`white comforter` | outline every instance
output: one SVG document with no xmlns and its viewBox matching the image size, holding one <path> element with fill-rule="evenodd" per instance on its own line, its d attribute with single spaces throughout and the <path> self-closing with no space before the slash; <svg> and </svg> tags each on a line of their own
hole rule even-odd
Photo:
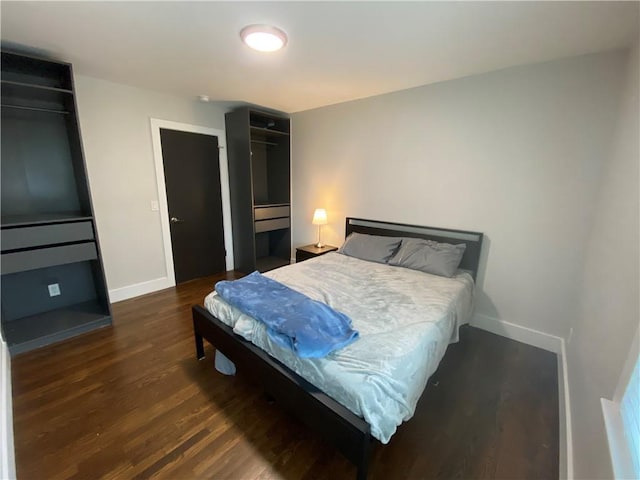
<svg viewBox="0 0 640 480">
<path fill-rule="evenodd" d="M 329 254 L 269 272 L 267 276 L 324 303 L 349 316 L 360 336 L 356 342 L 321 359 L 302 359 L 271 341 L 264 325 L 226 303 L 213 292 L 205 298 L 205 306 L 216 317 L 233 328 L 235 332 L 257 345 L 334 399 L 368 422 L 372 435 L 384 443 L 388 442 L 399 424 L 411 418 L 429 377 L 436 369 L 449 343 L 457 341 L 458 327 L 468 322 L 472 311 L 473 281 L 469 274 L 463 273 L 453 278 L 440 277 L 404 268 L 368 262 L 336 253 Z"/>
</svg>

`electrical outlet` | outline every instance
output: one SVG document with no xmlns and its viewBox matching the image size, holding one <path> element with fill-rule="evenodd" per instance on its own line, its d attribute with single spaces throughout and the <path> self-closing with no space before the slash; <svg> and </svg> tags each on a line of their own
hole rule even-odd
<svg viewBox="0 0 640 480">
<path fill-rule="evenodd" d="M 574 331 L 572 326 L 569 331 L 569 334 L 567 338 L 567 343 L 571 343 L 571 342 L 573 335 Z"/>
<path fill-rule="evenodd" d="M 159 211 L 159 205 L 158 201 L 152 200 L 151 203 L 151 211 Z"/>
<path fill-rule="evenodd" d="M 52 297 L 61 295 L 61 293 L 60 288 L 58 283 L 53 283 L 55 284 L 49 284 L 48 286 L 49 296 Z"/>
</svg>

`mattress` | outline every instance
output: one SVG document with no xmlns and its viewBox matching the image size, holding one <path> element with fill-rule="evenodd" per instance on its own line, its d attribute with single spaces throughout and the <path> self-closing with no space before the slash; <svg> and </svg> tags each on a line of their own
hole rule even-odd
<svg viewBox="0 0 640 480">
<path fill-rule="evenodd" d="M 323 358 L 315 359 L 301 359 L 290 350 L 281 347 L 269 338 L 264 325 L 228 304 L 213 292 L 205 298 L 205 306 L 210 313 L 229 326 L 238 334 L 261 348 L 357 415 L 365 419 L 370 426 L 372 435 L 383 443 L 387 443 L 401 423 L 411 418 L 429 377 L 435 371 L 449 344 L 458 340 L 458 328 L 469 321 L 472 312 L 474 283 L 469 273 L 461 273 L 450 279 L 400 267 L 374 263 L 332 252 L 315 258 L 271 271 L 265 275 L 284 284 L 349 316 L 360 337 L 356 342 Z"/>
</svg>

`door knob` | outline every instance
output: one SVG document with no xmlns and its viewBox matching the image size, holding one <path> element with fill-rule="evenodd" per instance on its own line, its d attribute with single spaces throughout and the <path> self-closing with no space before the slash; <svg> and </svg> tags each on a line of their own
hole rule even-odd
<svg viewBox="0 0 640 480">
<path fill-rule="evenodd" d="M 171 217 L 170 220 L 171 223 L 182 223 L 182 220 L 178 219 L 180 218 L 175 217 Z"/>
</svg>

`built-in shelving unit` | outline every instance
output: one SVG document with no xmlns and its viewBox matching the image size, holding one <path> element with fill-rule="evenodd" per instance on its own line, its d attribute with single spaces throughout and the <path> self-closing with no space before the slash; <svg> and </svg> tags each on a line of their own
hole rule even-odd
<svg viewBox="0 0 640 480">
<path fill-rule="evenodd" d="M 291 242 L 290 219 L 290 120 L 285 116 L 245 107 L 226 114 L 226 128 L 229 168 L 234 245 L 234 263 L 237 270 L 248 272 L 256 270 L 264 272 L 290 263 Z"/>
<path fill-rule="evenodd" d="M 1 210 L 0 229 L 2 307 L 1 324 L 4 337 L 12 354 L 28 351 L 111 323 L 110 308 L 88 186 L 75 105 L 72 69 L 70 64 L 3 51 L 1 55 L 2 62 L 1 99 Z"/>
</svg>

